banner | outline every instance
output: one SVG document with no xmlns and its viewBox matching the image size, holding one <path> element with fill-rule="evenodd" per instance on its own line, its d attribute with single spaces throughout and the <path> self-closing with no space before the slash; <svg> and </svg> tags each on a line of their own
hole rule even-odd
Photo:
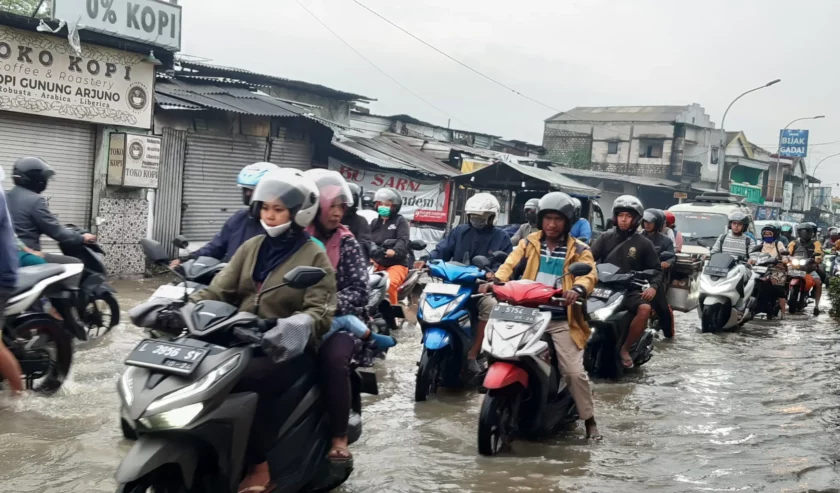
<svg viewBox="0 0 840 493">
<path fill-rule="evenodd" d="M 780 131 L 780 155 L 784 157 L 807 157 L 807 151 L 809 131 L 805 130 L 784 129 Z"/>
<path fill-rule="evenodd" d="M 820 187 L 812 189 L 812 198 L 811 207 L 823 210 L 831 210 L 832 198 L 832 189 L 831 185 L 826 187 Z"/>
<path fill-rule="evenodd" d="M 340 172 L 349 183 L 354 183 L 360 186 L 365 192 L 377 190 L 381 188 L 393 188 L 402 194 L 403 203 L 400 213 L 409 220 L 433 223 L 448 223 L 448 216 L 450 187 L 448 181 L 418 180 L 402 174 L 353 168 L 334 158 L 329 158 L 329 168 Z"/>
<path fill-rule="evenodd" d="M 108 185 L 143 188 L 158 188 L 158 178 L 161 148 L 161 138 L 155 136 L 118 133 L 110 134 L 109 161 L 107 180 Z"/>
<path fill-rule="evenodd" d="M 146 129 L 151 128 L 153 99 L 154 66 L 145 60 L 145 55 L 90 45 L 82 45 L 81 56 L 77 56 L 65 38 L 31 32 L 0 26 L 0 110 L 114 125 L 137 127 Z"/>
</svg>

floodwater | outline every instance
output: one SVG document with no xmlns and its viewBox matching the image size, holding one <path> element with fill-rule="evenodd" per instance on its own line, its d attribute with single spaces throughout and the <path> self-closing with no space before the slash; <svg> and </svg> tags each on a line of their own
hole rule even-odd
<svg viewBox="0 0 840 493">
<path fill-rule="evenodd" d="M 838 429 L 840 422 L 840 357 L 840 326 L 826 316 L 796 315 L 783 322 L 754 321 L 734 334 L 712 335 L 698 333 L 698 320 L 693 313 L 679 315 L 676 342 L 657 341 L 653 360 L 619 383 L 595 382 L 596 415 L 605 441 L 588 444 L 581 429 L 541 443 L 515 442 L 511 453 L 491 459 L 476 455 L 476 432 L 481 396 L 471 392 L 446 392 L 418 405 L 413 402 L 414 371 L 420 353 L 419 330 L 406 328 L 397 335 L 400 343 L 377 367 L 381 395 L 365 399 L 364 436 L 352 449 L 357 470 L 339 491 L 350 492 L 643 492 L 840 492 L 840 451 Z M 71 377 L 58 395 L 48 398 L 29 395 L 14 401 L 0 392 L 0 490 L 11 492 L 64 493 L 114 492 L 113 473 L 131 444 L 121 439 L 118 423 L 116 381 L 122 370 L 122 360 L 141 336 L 136 327 L 123 323 L 101 341 L 78 346 Z M 117 283 L 123 310 L 145 299 L 158 283 L 151 281 Z"/>
</svg>

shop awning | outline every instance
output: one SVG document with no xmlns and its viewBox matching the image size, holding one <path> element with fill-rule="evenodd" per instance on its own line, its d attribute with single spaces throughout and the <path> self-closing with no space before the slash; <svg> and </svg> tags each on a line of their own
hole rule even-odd
<svg viewBox="0 0 840 493">
<path fill-rule="evenodd" d="M 564 192 L 573 195 L 583 197 L 600 197 L 600 189 L 588 186 L 555 172 L 526 165 L 497 161 L 492 164 L 476 171 L 452 178 L 456 183 L 463 184 L 470 183 L 473 187 L 494 190 L 514 190 L 523 188 L 523 181 L 525 189 L 538 189 L 542 188 Z"/>
<path fill-rule="evenodd" d="M 414 149 L 409 146 L 383 136 L 371 138 L 359 137 L 335 136 L 332 142 L 333 146 L 375 166 L 386 169 L 414 172 L 434 176 L 449 177 L 458 175 L 459 171 L 443 163 L 420 151 Z"/>
</svg>

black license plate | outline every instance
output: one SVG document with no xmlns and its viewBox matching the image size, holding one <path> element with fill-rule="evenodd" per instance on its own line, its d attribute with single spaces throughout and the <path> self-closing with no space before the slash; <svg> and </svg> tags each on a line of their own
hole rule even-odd
<svg viewBox="0 0 840 493">
<path fill-rule="evenodd" d="M 538 309 L 521 307 L 508 305 L 496 305 L 491 314 L 491 318 L 496 320 L 531 324 L 536 323 L 539 312 L 541 312 Z"/>
<path fill-rule="evenodd" d="M 608 299 L 613 294 L 613 290 L 604 288 L 595 288 L 590 296 L 597 298 L 602 299 Z"/>
<path fill-rule="evenodd" d="M 209 352 L 209 348 L 199 348 L 168 342 L 146 339 L 141 342 L 130 354 L 124 364 L 147 368 L 180 375 L 190 375 L 200 364 Z"/>
<path fill-rule="evenodd" d="M 704 274 L 719 277 L 723 277 L 727 275 L 729 271 L 725 268 L 722 267 L 708 266 L 704 269 Z"/>
</svg>

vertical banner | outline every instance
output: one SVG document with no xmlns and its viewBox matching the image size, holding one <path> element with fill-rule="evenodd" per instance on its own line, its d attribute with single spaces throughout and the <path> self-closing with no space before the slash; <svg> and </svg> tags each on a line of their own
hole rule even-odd
<svg viewBox="0 0 840 493">
<path fill-rule="evenodd" d="M 807 151 L 809 131 L 805 130 L 784 129 L 780 131 L 780 155 L 784 157 L 807 157 Z"/>
</svg>

